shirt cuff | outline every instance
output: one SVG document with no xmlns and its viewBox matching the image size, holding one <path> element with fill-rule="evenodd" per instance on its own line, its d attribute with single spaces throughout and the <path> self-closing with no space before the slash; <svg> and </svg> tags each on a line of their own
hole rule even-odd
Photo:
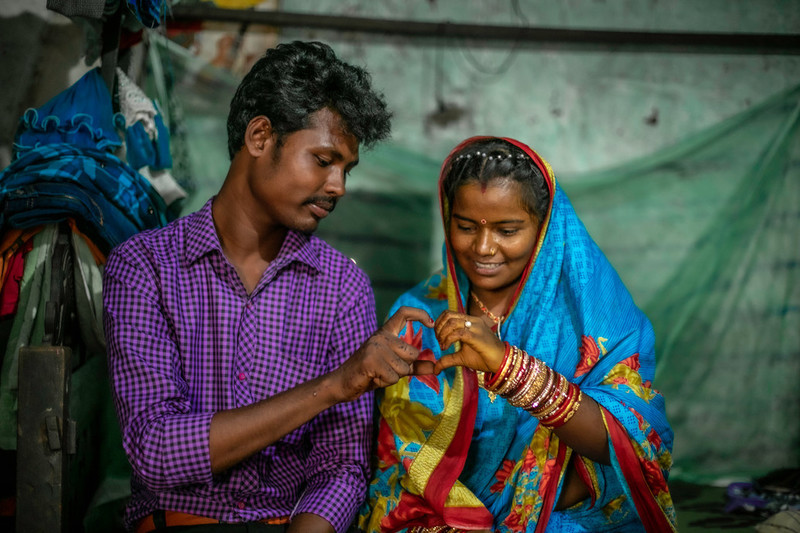
<svg viewBox="0 0 800 533">
<path fill-rule="evenodd" d="M 364 480 L 361 475 L 356 476 L 346 472 L 337 476 L 337 472 L 333 472 L 328 475 L 317 476 L 311 480 L 293 512 L 293 516 L 304 513 L 312 513 L 320 516 L 330 522 L 337 533 L 344 533 L 349 528 L 364 497 L 366 488 Z"/>
<path fill-rule="evenodd" d="M 163 442 L 159 445 L 150 449 L 159 456 L 160 470 L 167 486 L 180 485 L 190 483 L 203 483 L 208 482 L 212 479 L 209 451 L 209 436 L 212 413 L 196 413 L 169 417 L 164 422 Z"/>
</svg>

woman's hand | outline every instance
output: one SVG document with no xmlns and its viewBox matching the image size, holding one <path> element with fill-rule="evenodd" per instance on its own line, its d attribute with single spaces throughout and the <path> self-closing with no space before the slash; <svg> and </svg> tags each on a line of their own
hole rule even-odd
<svg viewBox="0 0 800 533">
<path fill-rule="evenodd" d="M 446 310 L 435 320 L 434 331 L 442 349 L 445 350 L 457 341 L 461 341 L 461 349 L 454 353 L 442 356 L 437 362 L 434 369 L 436 373 L 453 366 L 464 366 L 476 370 L 494 373 L 499 369 L 504 357 L 505 345 L 481 318 Z"/>
</svg>

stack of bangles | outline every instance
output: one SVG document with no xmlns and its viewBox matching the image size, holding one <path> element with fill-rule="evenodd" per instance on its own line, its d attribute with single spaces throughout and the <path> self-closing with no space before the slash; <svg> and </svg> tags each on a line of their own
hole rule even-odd
<svg viewBox="0 0 800 533">
<path fill-rule="evenodd" d="M 552 429 L 557 428 L 567 423 L 577 411 L 582 399 L 582 393 L 578 385 L 570 382 L 561 374 L 550 368 L 543 362 L 515 346 L 511 345 L 505 341 L 505 355 L 498 371 L 493 374 L 486 373 L 484 388 L 503 397 L 512 405 L 523 408 L 539 419 L 541 424 Z"/>
</svg>

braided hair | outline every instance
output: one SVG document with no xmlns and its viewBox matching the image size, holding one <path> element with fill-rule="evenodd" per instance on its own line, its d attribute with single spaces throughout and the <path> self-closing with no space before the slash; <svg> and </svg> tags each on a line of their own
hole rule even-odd
<svg viewBox="0 0 800 533">
<path fill-rule="evenodd" d="M 522 195 L 521 200 L 523 208 L 529 213 L 536 216 L 539 221 L 544 220 L 549 202 L 549 191 L 544 177 L 541 171 L 531 158 L 522 150 L 509 142 L 498 138 L 487 138 L 470 143 L 452 155 L 446 168 L 442 184 L 443 193 L 448 205 L 452 207 L 456 192 L 461 186 L 471 183 L 478 183 L 485 188 L 492 180 L 506 178 L 517 182 L 521 185 Z"/>
</svg>

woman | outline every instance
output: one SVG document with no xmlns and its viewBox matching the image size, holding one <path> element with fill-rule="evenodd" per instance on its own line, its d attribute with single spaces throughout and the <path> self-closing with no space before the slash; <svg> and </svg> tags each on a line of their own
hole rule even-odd
<svg viewBox="0 0 800 533">
<path fill-rule="evenodd" d="M 438 319 L 433 328 L 407 329 L 403 338 L 423 350 L 420 359 L 434 361 L 437 374 L 412 376 L 387 389 L 381 401 L 376 473 L 359 522 L 366 531 L 674 531 L 674 511 L 666 480 L 671 461 L 672 433 L 665 418 L 663 397 L 650 386 L 655 367 L 652 327 L 573 211 L 547 163 L 528 147 L 511 139 L 475 137 L 456 147 L 442 166 L 439 189 L 445 233 L 444 269 L 405 294 L 394 305 L 419 307 Z"/>
</svg>

